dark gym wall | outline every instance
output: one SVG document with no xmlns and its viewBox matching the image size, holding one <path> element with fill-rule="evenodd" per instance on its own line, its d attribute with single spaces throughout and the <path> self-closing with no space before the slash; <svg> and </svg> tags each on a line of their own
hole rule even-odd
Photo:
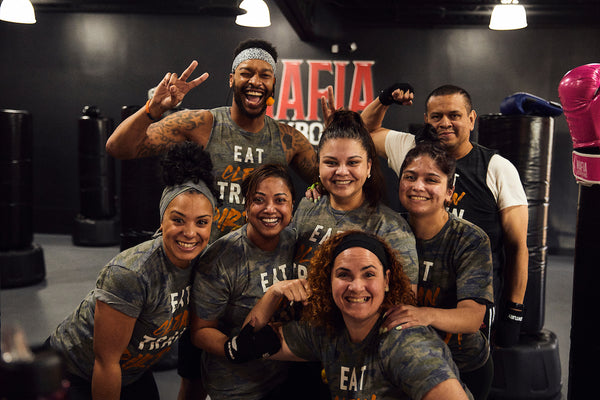
<svg viewBox="0 0 600 400">
<path fill-rule="evenodd" d="M 227 82 L 233 48 L 246 37 L 259 37 L 272 41 L 276 46 L 282 59 L 319 60 L 373 60 L 373 87 L 377 91 L 396 81 L 408 81 L 415 87 L 417 94 L 415 105 L 409 108 L 393 107 L 385 121 L 385 126 L 406 130 L 409 124 L 422 122 L 424 96 L 436 86 L 446 83 L 459 84 L 471 92 L 478 115 L 498 112 L 502 98 L 522 90 L 557 102 L 557 85 L 566 71 L 583 64 L 600 61 L 600 29 L 528 29 L 506 32 L 491 31 L 486 28 L 372 30 L 343 32 L 346 42 L 356 41 L 359 49 L 352 53 L 331 54 L 328 44 L 302 43 L 275 5 L 271 5 L 272 27 L 256 29 L 238 27 L 232 19 L 174 15 L 66 13 L 38 13 L 36 25 L 23 25 L 0 22 L 0 50 L 2 54 L 0 89 L 0 108 L 23 109 L 32 112 L 34 129 L 34 231 L 45 233 L 71 233 L 72 222 L 79 209 L 77 162 L 77 121 L 84 105 L 97 105 L 105 116 L 119 123 L 121 105 L 144 104 L 147 90 L 158 83 L 167 71 L 181 72 L 194 58 L 200 62 L 197 73 L 209 71 L 210 79 L 187 96 L 183 106 L 193 108 L 209 108 L 229 103 Z M 570 163 L 571 139 L 563 116 L 556 119 L 554 143 L 548 244 L 554 251 L 572 251 L 574 244 L 577 187 L 572 176 Z M 320 74 L 319 88 L 334 82 L 330 74 Z M 303 64 L 302 88 L 307 86 L 307 66 Z M 346 100 L 349 95 L 351 70 L 346 78 Z"/>
</svg>

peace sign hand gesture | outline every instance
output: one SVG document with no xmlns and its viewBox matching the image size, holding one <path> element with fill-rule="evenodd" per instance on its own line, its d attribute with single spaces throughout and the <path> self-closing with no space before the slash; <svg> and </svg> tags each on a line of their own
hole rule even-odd
<svg viewBox="0 0 600 400">
<path fill-rule="evenodd" d="M 202 83 L 208 78 L 209 74 L 205 72 L 200 76 L 191 81 L 187 81 L 190 76 L 198 65 L 197 61 L 193 60 L 186 70 L 182 73 L 180 77 L 175 73 L 167 73 L 158 85 L 150 102 L 149 106 L 152 108 L 160 108 L 161 114 L 177 106 L 183 99 L 188 92 Z"/>
</svg>

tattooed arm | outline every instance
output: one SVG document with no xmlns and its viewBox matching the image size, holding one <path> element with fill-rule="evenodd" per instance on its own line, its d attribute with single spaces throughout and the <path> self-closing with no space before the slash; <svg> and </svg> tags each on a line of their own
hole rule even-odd
<svg viewBox="0 0 600 400">
<path fill-rule="evenodd" d="M 179 76 L 175 73 L 167 73 L 157 86 L 153 96 L 147 104 L 120 124 L 109 138 L 106 144 L 106 151 L 115 158 L 124 159 L 139 158 L 158 154 L 162 152 L 173 143 L 189 139 L 205 145 L 211 130 L 212 122 L 212 114 L 207 111 L 186 111 L 175 113 L 161 121 L 154 123 L 165 112 L 172 109 L 181 102 L 188 92 L 202 83 L 208 78 L 207 72 L 188 82 L 189 77 L 199 64 L 194 60 L 186 70 Z"/>
<path fill-rule="evenodd" d="M 291 167 L 305 182 L 310 183 L 314 182 L 318 174 L 317 169 L 317 162 L 316 153 L 313 147 L 305 136 L 293 127 L 284 123 L 280 123 L 279 127 L 281 135 L 281 139 L 286 158 L 288 163 Z"/>
<path fill-rule="evenodd" d="M 205 147 L 211 132 L 213 117 L 209 110 L 183 110 L 172 114 L 159 121 L 154 123 L 146 116 L 145 108 L 142 108 L 122 122 L 115 130 L 106 143 L 106 149 L 109 154 L 118 159 L 127 159 L 147 157 L 162 153 L 170 146 L 175 143 L 187 140 L 192 140 Z"/>
</svg>

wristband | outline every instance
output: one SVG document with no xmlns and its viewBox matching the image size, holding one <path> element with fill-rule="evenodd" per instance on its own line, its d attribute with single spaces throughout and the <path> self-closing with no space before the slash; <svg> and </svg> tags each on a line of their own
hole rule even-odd
<svg viewBox="0 0 600 400">
<path fill-rule="evenodd" d="M 224 345 L 224 350 L 226 358 L 233 363 L 239 364 L 249 361 L 268 357 L 278 352 L 281 347 L 280 339 L 270 325 L 266 325 L 256 332 L 253 332 L 253 327 L 248 323 L 240 332 L 237 336 L 233 336 L 226 341 Z"/>
<path fill-rule="evenodd" d="M 524 310 L 524 305 L 522 304 L 509 301 L 507 301 L 506 304 L 506 308 L 508 309 L 512 309 L 522 311 Z"/>
<path fill-rule="evenodd" d="M 155 122 L 159 121 L 162 115 L 157 118 L 158 119 L 153 118 L 150 112 L 149 106 L 150 102 L 150 98 L 146 103 L 145 106 L 145 110 L 146 114 L 151 121 Z"/>
<path fill-rule="evenodd" d="M 506 319 L 509 320 L 514 321 L 519 323 L 522 322 L 523 318 L 523 312 L 521 311 L 517 311 L 511 310 L 506 313 Z"/>
<path fill-rule="evenodd" d="M 505 309 L 501 320 L 499 320 L 497 325 L 494 343 L 499 346 L 506 347 L 515 345 L 519 343 L 520 331 L 523 320 L 523 310 Z M 508 307 L 511 304 L 520 305 L 517 303 L 506 302 Z"/>
<path fill-rule="evenodd" d="M 578 151 L 572 151 L 572 163 L 573 173 L 577 181 L 585 185 L 600 184 L 600 155 L 596 154 L 589 154 Z"/>
<path fill-rule="evenodd" d="M 381 104 L 387 106 L 393 104 L 391 103 L 401 104 L 393 99 L 392 93 L 397 89 L 403 90 L 401 91 L 406 92 L 410 92 L 414 93 L 414 89 L 410 84 L 406 83 L 396 83 L 381 91 L 378 97 Z"/>
</svg>

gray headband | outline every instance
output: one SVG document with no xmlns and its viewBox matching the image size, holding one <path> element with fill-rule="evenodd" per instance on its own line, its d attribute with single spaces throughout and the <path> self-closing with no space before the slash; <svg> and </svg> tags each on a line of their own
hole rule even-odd
<svg viewBox="0 0 600 400">
<path fill-rule="evenodd" d="M 249 48 L 240 52 L 235 58 L 232 64 L 232 73 L 234 73 L 236 68 L 243 62 L 249 60 L 255 59 L 264 61 L 268 63 L 272 66 L 274 74 L 276 71 L 276 63 L 273 57 L 266 50 L 259 48 Z"/>
<path fill-rule="evenodd" d="M 163 217 L 166 210 L 168 206 L 174 198 L 181 194 L 191 190 L 195 190 L 199 192 L 205 196 L 209 201 L 214 209 L 216 205 L 215 199 L 212 193 L 206 184 L 202 181 L 195 183 L 191 181 L 187 181 L 180 185 L 172 186 L 168 186 L 164 188 L 159 205 L 160 215 L 160 221 L 162 222 Z"/>
</svg>

